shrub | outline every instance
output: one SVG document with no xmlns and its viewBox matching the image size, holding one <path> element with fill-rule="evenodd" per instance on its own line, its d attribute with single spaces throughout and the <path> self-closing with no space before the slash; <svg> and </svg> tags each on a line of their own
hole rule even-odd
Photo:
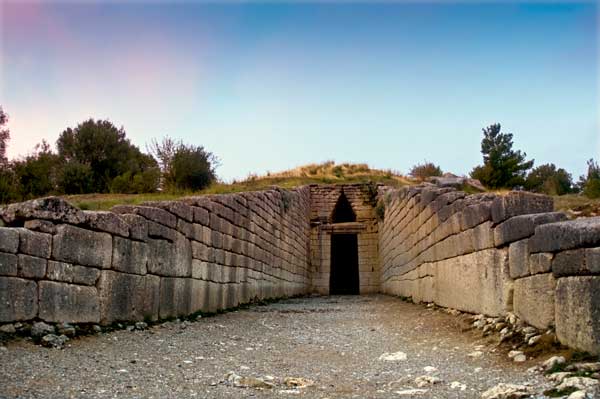
<svg viewBox="0 0 600 399">
<path fill-rule="evenodd" d="M 561 168 L 557 169 L 554 164 L 545 164 L 534 168 L 528 175 L 525 182 L 525 188 L 531 191 L 548 194 L 549 195 L 563 195 L 571 192 L 573 184 L 571 175 Z"/>
<path fill-rule="evenodd" d="M 423 181 L 430 177 L 437 176 L 442 176 L 443 173 L 440 167 L 431 162 L 424 161 L 422 164 L 417 164 L 412 167 L 409 173 L 410 176 L 420 181 Z"/>
<path fill-rule="evenodd" d="M 176 191 L 195 190 L 200 190 L 208 186 L 216 180 L 216 176 L 214 170 L 216 159 L 212 153 L 205 151 L 202 146 L 188 146 L 180 144 L 173 156 L 171 163 L 170 169 L 165 176 L 165 185 L 167 189 Z"/>
<path fill-rule="evenodd" d="M 72 161 L 64 165 L 58 180 L 58 184 L 60 191 L 66 194 L 80 194 L 92 192 L 92 184 L 93 180 L 91 166 Z"/>
<path fill-rule="evenodd" d="M 596 162 L 592 159 L 587 161 L 588 169 L 587 176 L 581 176 L 579 185 L 581 186 L 583 194 L 587 197 L 593 199 L 600 198 L 600 168 Z"/>
</svg>

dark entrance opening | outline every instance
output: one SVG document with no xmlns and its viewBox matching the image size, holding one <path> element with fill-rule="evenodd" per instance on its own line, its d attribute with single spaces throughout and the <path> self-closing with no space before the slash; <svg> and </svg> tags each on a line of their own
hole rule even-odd
<svg viewBox="0 0 600 399">
<path fill-rule="evenodd" d="M 356 216 L 349 201 L 348 200 L 343 191 L 342 191 L 335 206 L 331 216 L 332 223 L 351 222 L 356 222 Z"/>
<path fill-rule="evenodd" d="M 331 262 L 330 285 L 330 295 L 359 295 L 359 278 L 358 255 L 357 234 L 333 234 L 331 237 Z"/>
</svg>

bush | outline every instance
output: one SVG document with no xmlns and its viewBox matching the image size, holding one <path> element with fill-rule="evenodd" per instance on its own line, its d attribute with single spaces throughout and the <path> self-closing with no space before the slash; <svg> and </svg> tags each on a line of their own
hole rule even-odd
<svg viewBox="0 0 600 399">
<path fill-rule="evenodd" d="M 417 164 L 412 167 L 409 173 L 410 176 L 420 181 L 423 181 L 430 177 L 438 176 L 442 176 L 443 172 L 441 168 L 433 163 L 425 161 L 421 164 Z"/>
<path fill-rule="evenodd" d="M 58 184 L 60 191 L 66 194 L 80 194 L 92 192 L 92 182 L 93 180 L 91 166 L 72 161 L 64 165 L 58 180 Z"/>
<path fill-rule="evenodd" d="M 579 185 L 582 187 L 582 192 L 586 197 L 594 199 L 596 198 L 600 198 L 600 168 L 596 162 L 591 158 L 587 163 L 588 167 L 588 171 L 587 176 L 581 176 Z"/>
<path fill-rule="evenodd" d="M 205 151 L 202 146 L 185 145 L 180 144 L 174 153 L 170 165 L 170 169 L 164 177 L 166 189 L 174 191 L 200 190 L 208 186 L 216 180 L 216 176 L 214 170 L 214 166 L 216 159 L 212 153 Z"/>
<path fill-rule="evenodd" d="M 60 170 L 61 162 L 58 156 L 52 152 L 49 145 L 44 141 L 35 147 L 34 153 L 19 161 L 14 162 L 13 167 L 19 190 L 21 199 L 28 199 L 42 196 L 57 192 L 57 171 Z"/>
<path fill-rule="evenodd" d="M 573 184 L 571 175 L 562 168 L 557 169 L 554 164 L 545 164 L 534 168 L 528 175 L 525 182 L 525 188 L 528 190 L 540 193 L 544 193 L 550 195 L 563 195 L 572 192 L 572 188 Z"/>
</svg>

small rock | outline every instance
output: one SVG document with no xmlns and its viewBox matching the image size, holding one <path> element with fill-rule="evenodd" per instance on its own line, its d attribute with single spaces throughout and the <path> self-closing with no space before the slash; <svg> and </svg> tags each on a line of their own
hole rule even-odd
<svg viewBox="0 0 600 399">
<path fill-rule="evenodd" d="M 483 356 L 483 352 L 479 351 L 473 351 L 467 355 L 468 357 L 477 358 Z"/>
<path fill-rule="evenodd" d="M 568 399 L 593 399 L 594 396 L 591 394 L 589 394 L 584 391 L 579 390 L 579 391 L 572 392 L 567 398 Z"/>
<path fill-rule="evenodd" d="M 284 384 L 289 387 L 301 389 L 304 388 L 314 385 L 314 381 L 308 379 L 296 377 L 286 377 L 284 380 Z"/>
<path fill-rule="evenodd" d="M 537 334 L 538 332 L 539 331 L 535 328 L 530 326 L 526 327 L 525 326 L 522 330 L 522 332 L 524 335 L 531 334 Z"/>
<path fill-rule="evenodd" d="M 231 372 L 226 375 L 226 380 L 231 383 L 236 387 L 247 388 L 266 389 L 270 389 L 274 387 L 274 385 L 261 379 L 253 377 L 246 377 L 240 376 L 234 373 L 235 372 Z"/>
<path fill-rule="evenodd" d="M 548 379 L 558 384 L 559 383 L 560 383 L 566 378 L 572 375 L 572 373 L 566 372 L 555 372 L 557 373 L 553 373 L 546 376 L 547 378 Z"/>
<path fill-rule="evenodd" d="M 563 356 L 553 356 L 548 359 L 542 363 L 542 366 L 545 372 L 547 372 L 559 365 L 565 364 L 566 360 Z"/>
<path fill-rule="evenodd" d="M 450 388 L 453 389 L 458 389 L 462 391 L 466 390 L 467 387 L 466 384 L 460 383 L 462 382 L 454 381 L 452 383 L 451 381 Z"/>
<path fill-rule="evenodd" d="M 58 334 L 65 335 L 68 337 L 73 337 L 76 335 L 76 331 L 74 327 L 67 323 L 62 323 L 57 326 L 57 330 Z"/>
<path fill-rule="evenodd" d="M 506 327 L 506 323 L 504 322 L 498 322 L 500 323 L 496 323 L 494 327 L 496 331 L 500 331 L 504 329 Z"/>
<path fill-rule="evenodd" d="M 134 330 L 135 328 L 136 327 L 132 325 L 128 325 L 126 328 L 126 330 L 130 332 Z"/>
<path fill-rule="evenodd" d="M 16 333 L 16 329 L 14 325 L 12 324 L 6 324 L 1 326 L 0 327 L 0 332 L 8 334 L 14 334 Z"/>
<path fill-rule="evenodd" d="M 528 359 L 527 358 L 524 354 L 518 354 L 520 355 L 516 355 L 513 359 L 513 361 L 519 363 L 524 362 Z"/>
<path fill-rule="evenodd" d="M 48 334 L 44 336 L 43 336 L 41 340 L 41 342 L 42 346 L 56 348 L 61 349 L 63 348 L 65 343 L 69 340 L 67 336 L 63 335 L 58 336 L 54 334 Z"/>
<path fill-rule="evenodd" d="M 422 395 L 428 392 L 428 390 L 426 389 L 405 389 L 407 390 L 395 391 L 395 394 L 402 396 L 409 396 L 418 395 Z"/>
<path fill-rule="evenodd" d="M 400 361 L 407 360 L 407 356 L 406 353 L 399 351 L 400 352 L 388 353 L 383 353 L 379 358 L 379 360 L 386 361 Z"/>
<path fill-rule="evenodd" d="M 148 328 L 148 324 L 145 322 L 136 322 L 135 325 L 135 329 L 140 330 L 144 330 Z"/>
<path fill-rule="evenodd" d="M 425 368 L 424 366 L 424 371 L 426 371 L 428 373 L 432 373 L 437 371 L 439 370 L 435 367 L 431 366 L 426 366 Z"/>
<path fill-rule="evenodd" d="M 600 381 L 592 378 L 584 377 L 568 377 L 563 379 L 561 383 L 556 388 L 556 390 L 561 391 L 569 389 L 586 390 L 599 387 L 600 385 Z"/>
<path fill-rule="evenodd" d="M 543 335 L 536 335 L 532 337 L 528 340 L 528 344 L 529 346 L 533 346 L 535 345 L 541 340 L 542 336 Z"/>
<path fill-rule="evenodd" d="M 521 355 L 524 353 L 521 351 L 513 350 L 508 353 L 508 357 L 512 359 L 519 355 Z"/>
<path fill-rule="evenodd" d="M 37 322 L 33 324 L 31 331 L 31 335 L 34 337 L 42 337 L 46 335 L 53 334 L 55 333 L 55 327 L 51 325 L 47 324 L 43 322 Z"/>
<path fill-rule="evenodd" d="M 515 399 L 529 397 L 531 394 L 528 387 L 522 385 L 508 384 L 504 383 L 500 383 L 484 392 L 481 397 L 483 399 Z"/>
<path fill-rule="evenodd" d="M 441 382 L 441 379 L 437 377 L 424 375 L 424 376 L 417 377 L 414 382 L 417 387 L 421 388 L 426 386 L 431 385 L 437 384 Z"/>
<path fill-rule="evenodd" d="M 92 330 L 96 333 L 101 333 L 102 331 L 102 330 L 101 326 L 97 325 L 93 325 Z"/>
<path fill-rule="evenodd" d="M 600 371 L 600 362 L 579 362 L 581 363 L 576 363 L 569 365 L 566 369 L 566 370 L 571 371 L 594 372 Z"/>
</svg>

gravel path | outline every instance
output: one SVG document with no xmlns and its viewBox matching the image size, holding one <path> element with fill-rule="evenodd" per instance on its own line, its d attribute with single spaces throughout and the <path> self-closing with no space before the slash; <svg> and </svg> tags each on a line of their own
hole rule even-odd
<svg viewBox="0 0 600 399">
<path fill-rule="evenodd" d="M 190 322 L 168 322 L 143 331 L 119 331 L 71 340 L 64 350 L 42 348 L 24 340 L 10 342 L 0 350 L 0 397 L 82 397 L 105 398 L 119 397 L 172 398 L 192 397 L 207 398 L 237 397 L 380 398 L 400 397 L 449 398 L 480 397 L 482 392 L 499 383 L 527 383 L 540 388 L 547 385 L 543 377 L 525 371 L 540 360 L 518 364 L 508 361 L 505 351 L 496 348 L 472 331 L 462 331 L 465 325 L 460 318 L 381 295 L 370 296 L 320 297 L 287 300 Z M 233 382 L 235 375 L 242 377 L 257 377 L 272 383 L 274 387 L 266 389 L 236 387 Z M 289 388 L 284 382 L 285 377 L 298 377 L 314 381 L 314 385 L 301 389 Z M 415 379 L 420 376 L 433 376 L 441 379 L 439 383 L 427 385 L 409 395 L 405 391 L 418 388 Z M 379 359 L 382 354 L 404 352 L 406 360 L 388 361 Z M 484 353 L 477 358 L 468 355 L 477 350 Z M 237 378 L 238 383 L 254 381 Z M 227 380 L 228 372 L 236 373 Z"/>
</svg>

